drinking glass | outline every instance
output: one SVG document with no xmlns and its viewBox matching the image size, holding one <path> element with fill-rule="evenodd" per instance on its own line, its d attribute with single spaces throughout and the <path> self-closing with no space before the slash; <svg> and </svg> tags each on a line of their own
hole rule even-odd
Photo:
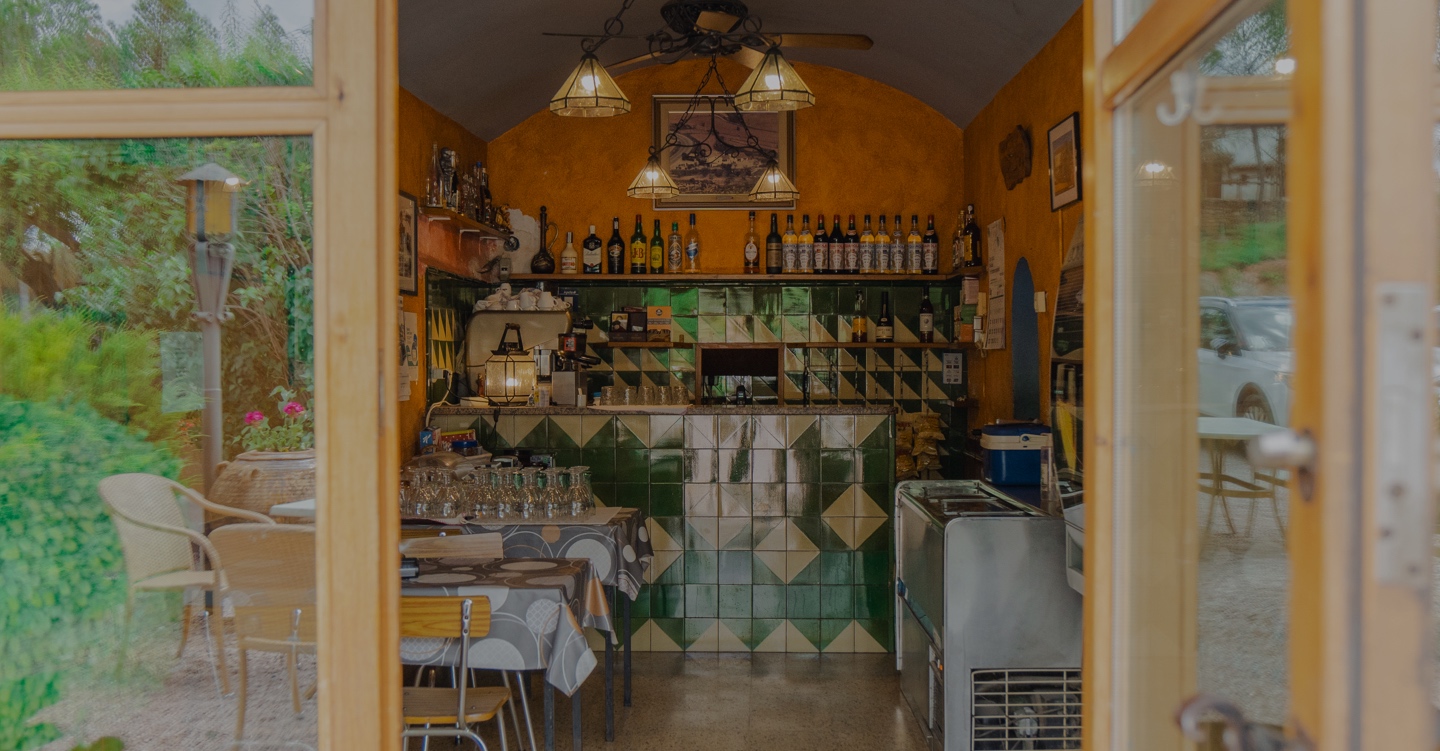
<svg viewBox="0 0 1440 751">
<path fill-rule="evenodd" d="M 632 387 L 626 386 L 622 389 L 620 398 L 622 404 L 627 406 L 637 404 L 636 388 Z"/>
<path fill-rule="evenodd" d="M 619 401 L 618 390 L 616 386 L 606 386 L 602 388 L 602 394 L 603 404 L 607 406 L 614 406 L 620 403 Z"/>
<path fill-rule="evenodd" d="M 670 403 L 674 405 L 684 405 L 689 403 L 690 397 L 686 387 L 682 384 L 675 384 L 670 387 L 671 396 L 670 397 Z"/>
<path fill-rule="evenodd" d="M 568 467 L 569 481 L 570 515 L 576 517 L 582 516 L 593 507 L 593 497 L 590 482 L 590 467 L 582 465 Z"/>
<path fill-rule="evenodd" d="M 639 404 L 644 405 L 649 405 L 657 403 L 655 391 L 655 386 L 648 384 L 640 386 L 639 393 Z"/>
<path fill-rule="evenodd" d="M 521 483 L 520 494 L 520 505 L 519 516 L 523 519 L 534 519 L 540 511 L 542 502 L 538 482 L 538 468 L 528 467 L 520 470 Z"/>
<path fill-rule="evenodd" d="M 545 519 L 556 519 L 565 516 L 568 506 L 560 477 L 564 470 L 552 467 L 546 469 L 541 472 L 543 478 L 542 499 L 542 514 Z"/>
</svg>

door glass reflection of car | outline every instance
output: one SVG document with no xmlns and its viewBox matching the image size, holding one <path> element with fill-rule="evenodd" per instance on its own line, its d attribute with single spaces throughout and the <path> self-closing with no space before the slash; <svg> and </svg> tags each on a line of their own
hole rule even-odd
<svg viewBox="0 0 1440 751">
<path fill-rule="evenodd" d="M 1270 423 L 1285 424 L 1288 419 L 1292 365 L 1291 341 L 1292 314 L 1289 299 L 1274 297 L 1239 298 L 1204 297 L 1201 301 L 1200 319 L 1199 369 L 1200 412 L 1212 416 L 1239 416 Z"/>
</svg>

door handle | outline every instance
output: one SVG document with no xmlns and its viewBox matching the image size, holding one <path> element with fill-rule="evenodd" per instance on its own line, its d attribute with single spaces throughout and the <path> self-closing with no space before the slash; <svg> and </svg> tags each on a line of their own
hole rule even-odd
<svg viewBox="0 0 1440 751">
<path fill-rule="evenodd" d="M 1176 720 L 1186 738 L 1201 745 L 1209 740 L 1209 734 L 1202 721 L 1211 716 L 1218 716 L 1224 727 L 1221 740 L 1227 751 L 1314 751 L 1314 745 L 1302 730 L 1297 728 L 1297 738 L 1287 738 L 1278 730 L 1271 726 L 1248 721 L 1239 707 L 1229 700 L 1212 694 L 1202 693 L 1194 696 L 1184 702 L 1177 711 Z"/>
<path fill-rule="evenodd" d="M 1314 485 L 1314 471 L 1317 455 L 1317 444 L 1308 430 L 1297 432 L 1286 428 L 1262 434 L 1248 440 L 1246 447 L 1247 456 L 1252 466 L 1267 469 L 1292 469 L 1296 472 L 1297 486 L 1302 498 L 1308 501 L 1312 496 Z"/>
</svg>

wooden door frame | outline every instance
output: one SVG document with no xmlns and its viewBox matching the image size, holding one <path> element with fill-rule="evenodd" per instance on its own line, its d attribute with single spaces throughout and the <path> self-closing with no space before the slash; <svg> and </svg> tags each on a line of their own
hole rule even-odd
<svg viewBox="0 0 1440 751">
<path fill-rule="evenodd" d="M 396 0 L 347 0 L 327 8 L 332 0 L 315 0 L 313 86 L 95 91 L 0 92 L 0 139 L 310 136 L 314 146 L 314 308 L 317 475 L 317 572 L 319 607 L 318 732 L 320 749 L 398 748 L 401 731 L 398 596 L 394 557 L 380 554 L 398 546 L 398 480 L 395 293 L 398 269 L 387 251 L 396 232 L 397 47 Z"/>
</svg>

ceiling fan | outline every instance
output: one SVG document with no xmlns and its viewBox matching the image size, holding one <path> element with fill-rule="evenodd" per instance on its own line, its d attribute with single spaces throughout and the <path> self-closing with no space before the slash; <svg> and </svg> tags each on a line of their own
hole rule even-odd
<svg viewBox="0 0 1440 751">
<path fill-rule="evenodd" d="M 644 39 L 649 44 L 647 53 L 604 66 L 611 71 L 656 59 L 668 64 L 690 57 L 728 57 L 752 69 L 761 63 L 765 52 L 772 48 L 823 48 L 869 50 L 874 42 L 867 36 L 859 34 L 801 33 L 763 31 L 760 17 L 751 13 L 742 0 L 669 0 L 659 9 L 666 26 L 644 36 L 624 35 L 620 14 L 607 21 L 603 35 L 544 32 L 548 36 L 579 37 L 600 42 L 613 38 Z M 626 0 L 621 10 L 621 15 L 635 0 Z M 598 48 L 599 42 L 586 49 Z"/>
</svg>

